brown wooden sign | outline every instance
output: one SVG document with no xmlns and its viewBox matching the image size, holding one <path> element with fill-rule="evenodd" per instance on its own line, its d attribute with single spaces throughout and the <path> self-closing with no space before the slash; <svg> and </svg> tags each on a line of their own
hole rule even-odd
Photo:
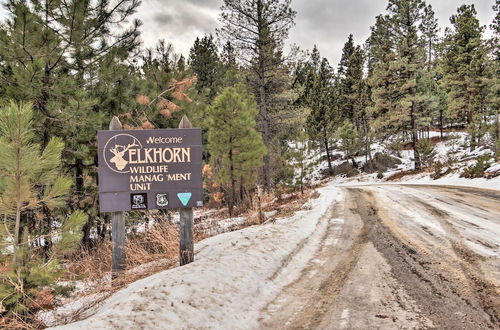
<svg viewBox="0 0 500 330">
<path fill-rule="evenodd" d="M 202 164 L 201 129 L 169 129 L 98 131 L 98 163 L 100 207 L 100 212 L 111 212 L 148 209 L 181 208 L 202 206 Z"/>
</svg>

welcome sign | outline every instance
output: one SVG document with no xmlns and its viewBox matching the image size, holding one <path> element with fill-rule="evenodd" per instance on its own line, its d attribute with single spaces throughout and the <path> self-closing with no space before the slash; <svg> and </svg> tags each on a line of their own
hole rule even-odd
<svg viewBox="0 0 500 330">
<path fill-rule="evenodd" d="M 186 129 L 123 130 L 111 131 L 98 131 L 98 168 L 100 207 L 100 212 L 113 212 L 133 210 L 193 207 L 202 206 L 202 164 L 201 129 L 190 128 Z"/>
</svg>

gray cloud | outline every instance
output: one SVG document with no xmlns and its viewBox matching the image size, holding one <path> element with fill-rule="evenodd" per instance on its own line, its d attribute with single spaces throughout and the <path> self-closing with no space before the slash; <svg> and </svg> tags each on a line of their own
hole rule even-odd
<svg viewBox="0 0 500 330">
<path fill-rule="evenodd" d="M 342 48 L 349 34 L 353 33 L 356 44 L 362 44 L 370 34 L 370 27 L 375 21 L 375 16 L 386 13 L 387 0 L 292 0 L 292 7 L 297 11 L 296 24 L 290 32 L 287 44 L 296 44 L 303 49 L 311 49 L 315 43 L 324 57 L 328 58 L 332 66 L 336 66 L 340 58 Z M 220 25 L 218 18 L 222 0 L 144 0 L 135 16 L 143 21 L 142 38 L 146 47 L 153 47 L 159 39 L 164 39 L 174 45 L 175 51 L 188 55 L 190 48 L 196 37 L 202 36 L 207 33 L 214 33 L 216 28 Z M 482 25 L 489 25 L 493 19 L 494 15 L 492 8 L 495 0 L 426 0 L 433 6 L 440 24 L 442 34 L 445 27 L 450 25 L 449 17 L 456 12 L 457 8 L 464 3 L 474 3 Z M 0 5 L 0 19 L 6 15 L 5 11 Z M 486 30 L 486 36 L 490 36 L 492 31 Z"/>
<path fill-rule="evenodd" d="M 221 1 L 217 0 L 185 0 L 185 2 L 188 2 L 197 5 L 210 8 L 218 8 L 220 7 Z"/>
<path fill-rule="evenodd" d="M 316 44 L 322 55 L 335 67 L 340 59 L 342 48 L 349 34 L 353 33 L 355 43 L 362 44 L 370 35 L 370 28 L 375 22 L 375 17 L 380 14 L 385 14 L 388 1 L 384 0 L 298 0 L 291 2 L 297 12 L 296 25 L 290 33 L 290 42 L 298 44 L 301 48 L 310 49 Z M 449 17 L 455 13 L 457 8 L 464 3 L 464 0 L 429 0 L 426 2 L 432 5 L 439 21 L 442 34 L 445 27 L 450 25 Z M 482 25 L 489 25 L 493 19 L 492 6 L 495 0 L 478 0 L 468 2 L 474 3 Z M 491 35 L 488 30 L 486 36 Z"/>
<path fill-rule="evenodd" d="M 168 42 L 172 43 L 175 51 L 188 55 L 190 48 L 196 37 L 201 36 L 207 33 L 215 33 L 215 28 L 219 25 L 217 18 L 219 5 L 217 0 L 206 1 L 196 0 L 149 0 L 144 2 L 135 16 L 143 21 L 143 30 L 142 37 L 145 47 L 153 47 L 159 39 L 164 39 Z"/>
<path fill-rule="evenodd" d="M 293 2 L 294 8 L 297 12 L 296 25 L 290 33 L 290 42 L 295 43 L 302 48 L 311 49 L 315 43 L 323 56 L 328 58 L 333 67 L 337 65 L 343 45 L 347 39 L 348 35 L 352 33 L 356 43 L 363 43 L 369 33 L 369 26 L 373 24 L 378 13 L 383 12 L 386 6 L 385 1 L 361 0 L 356 1 L 334 0 L 317 0 L 313 1 L 301 0 Z"/>
</svg>

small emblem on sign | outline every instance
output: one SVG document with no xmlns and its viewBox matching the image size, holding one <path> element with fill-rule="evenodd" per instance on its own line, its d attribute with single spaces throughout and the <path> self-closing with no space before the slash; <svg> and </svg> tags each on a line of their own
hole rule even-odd
<svg viewBox="0 0 500 330">
<path fill-rule="evenodd" d="M 138 194 L 131 194 L 131 208 L 132 210 L 143 209 L 147 209 L 147 194 L 145 193 L 142 193 Z"/>
<path fill-rule="evenodd" d="M 160 207 L 166 207 L 168 204 L 168 194 L 166 193 L 157 193 L 156 196 L 156 205 Z"/>
<path fill-rule="evenodd" d="M 197 201 L 196 206 L 198 207 L 202 207 L 203 206 L 203 202 L 201 201 Z"/>
<path fill-rule="evenodd" d="M 104 148 L 103 153 L 104 159 L 109 168 L 113 171 L 119 173 L 127 173 L 130 171 L 128 167 L 130 161 L 129 156 L 129 150 L 135 150 L 138 148 L 142 148 L 142 145 L 139 140 L 135 137 L 131 135 L 127 134 L 117 134 L 108 140 Z"/>
<path fill-rule="evenodd" d="M 186 206 L 188 203 L 192 195 L 192 193 L 188 192 L 184 193 L 178 193 L 177 195 L 183 206 Z"/>
</svg>

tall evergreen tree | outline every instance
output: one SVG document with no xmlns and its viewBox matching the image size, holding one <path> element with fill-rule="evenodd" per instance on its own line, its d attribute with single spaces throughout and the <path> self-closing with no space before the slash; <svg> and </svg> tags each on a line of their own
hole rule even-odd
<svg viewBox="0 0 500 330">
<path fill-rule="evenodd" d="M 291 0 L 224 0 L 222 8 L 221 21 L 224 25 L 220 31 L 223 38 L 231 42 L 253 73 L 252 85 L 255 89 L 259 111 L 259 124 L 266 147 L 270 146 L 272 138 L 271 126 L 272 118 L 269 105 L 270 101 L 271 86 L 276 75 L 276 70 L 282 65 L 284 60 L 282 54 L 284 42 L 288 35 L 289 29 L 293 26 L 296 13 L 290 8 Z M 263 178 L 265 188 L 269 189 L 272 183 L 270 157 L 268 154 L 264 157 Z"/>
<path fill-rule="evenodd" d="M 491 86 L 488 100 L 493 110 L 495 117 L 494 135 L 495 139 L 495 147 L 498 159 L 500 156 L 500 117 L 499 119 L 500 107 L 500 0 L 496 0 L 493 9 L 495 12 L 495 17 L 490 27 L 493 32 L 493 35 L 491 39 L 492 51 L 493 59 L 491 64 L 493 76 L 490 84 Z"/>
<path fill-rule="evenodd" d="M 43 147 L 47 145 L 50 136 L 64 137 L 67 141 L 63 155 L 63 161 L 73 172 L 75 196 L 73 208 L 83 207 L 92 215 L 91 222 L 97 217 L 95 192 L 95 131 L 103 127 L 115 111 L 119 113 L 122 106 L 135 97 L 122 87 L 127 86 L 131 75 L 127 71 L 123 63 L 138 45 L 138 28 L 140 24 L 137 20 L 127 29 L 115 29 L 132 15 L 139 4 L 138 0 L 127 0 L 111 5 L 108 0 L 90 1 L 34 1 L 22 1 L 10 0 L 7 4 L 7 8 L 10 13 L 5 30 L 0 35 L 0 56 L 5 58 L 6 67 L 2 68 L 0 75 L 3 84 L 12 87 L 5 90 L 4 98 L 33 102 L 35 132 Z M 112 103 L 103 95 L 114 92 L 115 97 Z M 85 183 L 85 177 L 94 179 L 90 188 Z M 48 213 L 45 218 L 50 222 L 52 218 Z"/>
<path fill-rule="evenodd" d="M 190 51 L 189 62 L 190 67 L 197 78 L 196 89 L 201 93 L 206 92 L 209 102 L 217 95 L 221 82 L 223 72 L 222 71 L 222 64 L 219 58 L 216 45 L 215 44 L 212 35 L 207 35 L 200 39 L 197 37 Z"/>
<path fill-rule="evenodd" d="M 419 109 L 423 109 L 418 105 L 426 98 L 420 92 L 417 86 L 425 66 L 425 55 L 419 28 L 425 15 L 425 3 L 421 0 L 390 0 L 388 6 L 390 30 L 393 38 L 394 53 L 390 52 L 386 55 L 388 60 L 387 65 L 380 65 L 376 67 L 376 71 L 372 78 L 373 87 L 374 110 L 377 114 L 378 127 L 385 127 L 388 131 L 399 132 L 406 129 L 410 131 L 412 146 L 414 154 L 414 165 L 416 170 L 421 168 L 418 146 L 418 120 L 420 116 Z"/>
<path fill-rule="evenodd" d="M 486 50 L 482 41 L 483 27 L 480 26 L 476 11 L 473 5 L 463 5 L 457 9 L 457 13 L 450 18 L 454 31 L 448 30 L 445 40 L 444 63 L 444 82 L 448 92 L 449 107 L 449 111 L 454 121 L 462 122 L 466 122 L 469 126 L 478 128 L 481 125 L 480 118 L 476 116 L 481 114 L 484 105 L 485 81 L 485 62 Z M 477 142 L 477 130 L 473 128 L 471 138 L 471 147 L 474 148 Z"/>
<path fill-rule="evenodd" d="M 340 141 L 340 149 L 344 152 L 347 159 L 351 159 L 353 166 L 357 168 L 358 166 L 354 158 L 355 155 L 358 151 L 361 145 L 360 141 L 359 136 L 353 124 L 349 120 L 345 120 L 343 124 L 338 129 L 336 133 L 337 137 Z"/>
<path fill-rule="evenodd" d="M 371 27 L 371 33 L 366 42 L 367 54 L 368 77 L 372 77 L 376 68 L 384 65 L 388 65 L 389 62 L 393 60 L 394 48 L 394 40 L 390 20 L 388 15 L 377 15 L 375 25 Z"/>
<path fill-rule="evenodd" d="M 238 202 L 237 190 L 239 186 L 240 202 L 244 194 L 244 189 L 250 189 L 255 182 L 255 175 L 257 170 L 262 164 L 262 159 L 266 152 L 261 135 L 256 130 L 255 118 L 258 112 L 254 97 L 246 91 L 244 85 L 236 85 L 238 86 L 225 88 L 221 94 L 215 98 L 210 108 L 210 117 L 208 133 L 208 147 L 215 172 L 220 183 L 229 185 L 226 195 L 230 216 L 234 207 Z"/>
<path fill-rule="evenodd" d="M 307 118 L 307 131 L 312 140 L 318 141 L 324 148 L 326 155 L 330 173 L 333 172 L 330 153 L 330 143 L 338 118 L 335 92 L 333 84 L 334 79 L 333 70 L 329 64 L 327 59 L 323 58 L 319 64 L 319 53 L 316 48 L 312 53 L 308 71 L 307 79 L 305 82 L 303 100 L 304 104 L 310 108 L 310 113 Z"/>
<path fill-rule="evenodd" d="M 354 58 L 355 48 L 352 34 L 350 34 L 347 41 L 344 45 L 340 62 L 338 68 L 337 74 L 339 82 L 338 88 L 339 100 L 339 109 L 342 120 L 347 119 L 357 125 L 356 114 L 354 109 L 355 97 L 355 84 L 362 79 L 362 67 L 363 63 Z"/>
<path fill-rule="evenodd" d="M 427 65 L 427 69 L 429 72 L 432 68 L 436 59 L 437 53 L 436 55 L 437 34 L 439 31 L 438 21 L 433 10 L 431 5 L 426 5 L 424 11 L 424 15 L 422 19 L 420 28 L 423 34 L 426 49 L 427 59 L 426 58 Z"/>
</svg>

